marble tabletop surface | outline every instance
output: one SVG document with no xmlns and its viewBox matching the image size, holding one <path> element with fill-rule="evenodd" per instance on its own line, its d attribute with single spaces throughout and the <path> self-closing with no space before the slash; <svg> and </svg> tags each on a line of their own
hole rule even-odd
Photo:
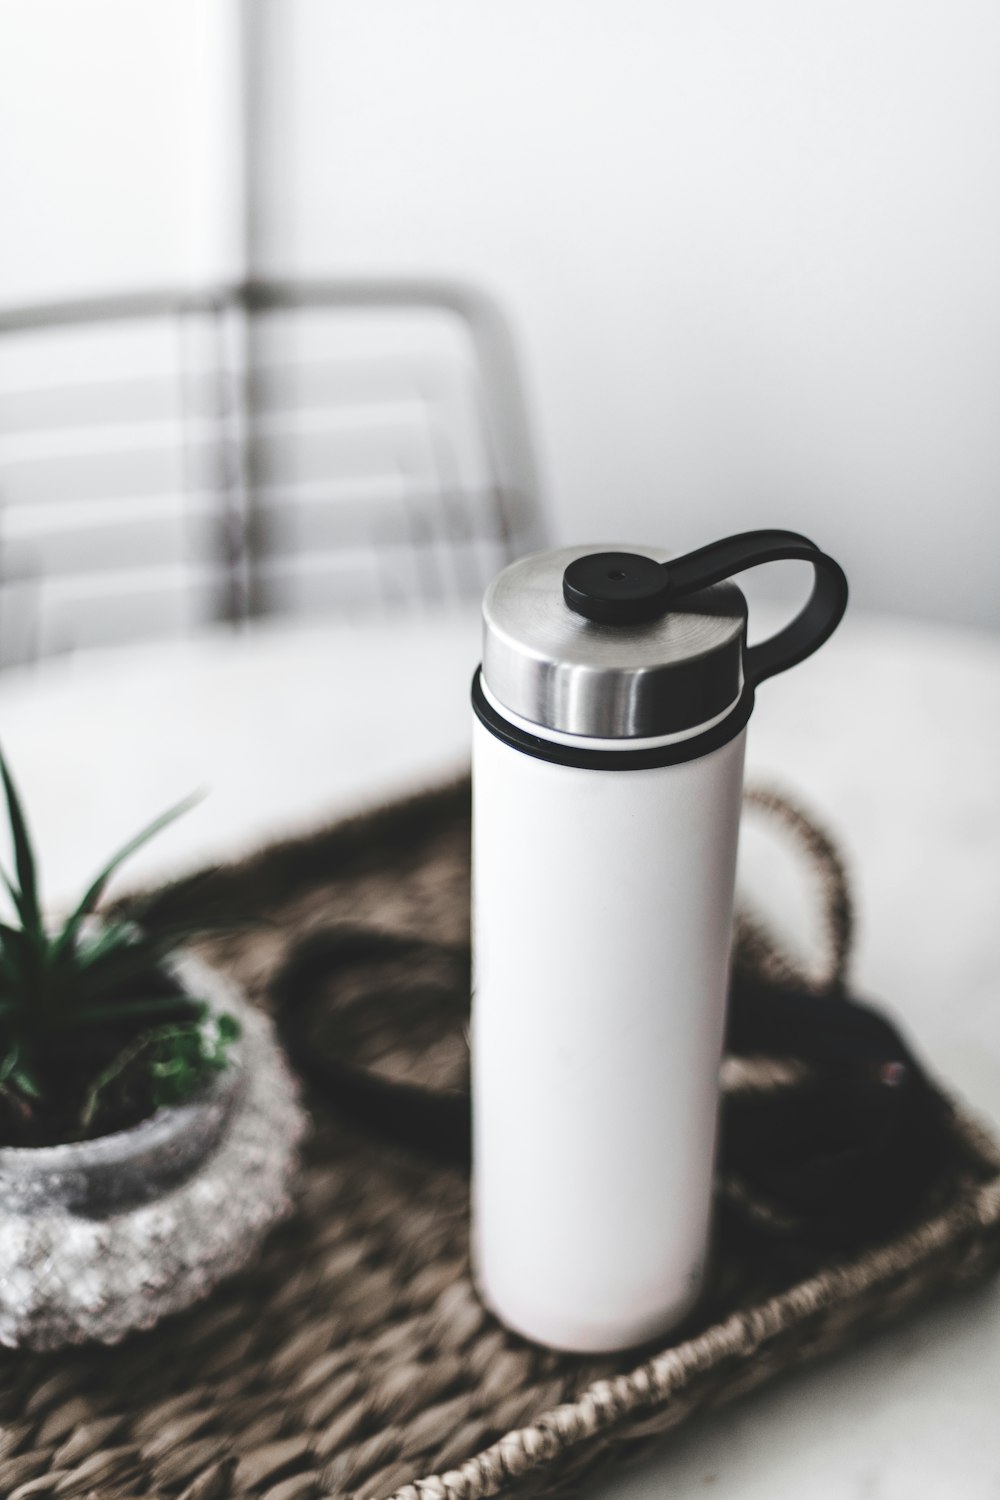
<svg viewBox="0 0 1000 1500">
<path fill-rule="evenodd" d="M 168 804 L 204 787 L 206 799 L 134 861 L 132 881 L 171 874 L 464 769 L 469 747 L 468 685 L 477 659 L 478 626 L 473 612 L 451 609 L 415 618 L 359 623 L 273 621 L 235 633 L 220 630 L 194 639 L 96 650 L 0 674 L 0 739 L 17 773 L 42 852 L 43 886 L 54 907 L 66 902 L 109 852 Z M 748 777 L 790 790 L 836 834 L 851 871 L 858 916 L 854 985 L 893 1012 L 938 1073 L 1000 1129 L 1000 636 L 856 614 L 814 660 L 761 688 L 749 736 Z M 996 1395 L 1000 1387 L 1000 1290 L 989 1286 L 916 1317 L 875 1341 L 692 1423 L 645 1460 L 593 1491 L 627 1500 L 718 1495 L 730 1500 L 899 1500 L 938 1496 L 996 1500 L 1000 1490 Z M 804 950 L 812 943 L 808 894 L 761 831 L 749 828 L 741 860 L 741 887 Z"/>
</svg>

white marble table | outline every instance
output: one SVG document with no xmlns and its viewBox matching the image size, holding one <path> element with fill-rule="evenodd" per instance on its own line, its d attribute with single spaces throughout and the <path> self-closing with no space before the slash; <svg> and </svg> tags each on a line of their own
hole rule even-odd
<svg viewBox="0 0 1000 1500">
<path fill-rule="evenodd" d="M 205 801 L 135 860 L 132 880 L 179 871 L 463 768 L 469 751 L 468 685 L 477 656 L 477 623 L 472 613 L 453 613 L 362 626 L 277 622 L 236 635 L 221 632 L 192 641 L 98 651 L 0 675 L 0 738 L 17 772 L 43 853 L 43 878 L 52 903 L 64 902 L 111 849 L 156 813 L 197 786 L 209 790 Z M 851 865 L 858 908 L 857 986 L 889 1006 L 937 1069 L 998 1127 L 1000 1119 L 1000 637 L 855 615 L 814 661 L 762 687 L 751 727 L 748 773 L 791 789 L 835 830 Z M 1000 1493 L 1000 1444 L 995 1417 L 1000 1378 L 1000 1293 L 989 1287 L 909 1322 L 875 1342 L 700 1421 L 602 1490 L 632 1500 L 716 1494 L 730 1500 L 910 1500 L 927 1495 L 992 1500 Z M 759 838 L 747 841 L 744 880 L 800 938 L 809 916 L 788 871 Z"/>
</svg>

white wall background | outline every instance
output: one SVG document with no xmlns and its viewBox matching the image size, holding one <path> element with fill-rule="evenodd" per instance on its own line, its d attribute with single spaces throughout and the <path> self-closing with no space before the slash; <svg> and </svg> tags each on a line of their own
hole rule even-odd
<svg viewBox="0 0 1000 1500">
<path fill-rule="evenodd" d="M 0 306 L 104 292 L 177 286 L 233 274 L 241 263 L 241 185 L 235 57 L 237 11 L 230 0 L 0 0 Z"/>
<path fill-rule="evenodd" d="M 261 258 L 268 269 L 299 272 L 427 270 L 475 279 L 496 291 L 513 317 L 535 411 L 540 456 L 559 538 L 655 540 L 684 548 L 729 529 L 780 524 L 807 531 L 845 561 L 861 605 L 1000 624 L 1000 6 L 981 0 L 670 0 L 260 0 L 272 78 Z"/>
<path fill-rule="evenodd" d="M 693 544 L 731 528 L 781 524 L 808 531 L 845 561 L 860 605 L 1000 625 L 1000 8 L 990 0 L 670 0 L 246 0 L 0 0 L 0 302 L 199 279 L 240 270 L 243 220 L 234 80 L 239 12 L 261 30 L 266 52 L 254 89 L 262 183 L 252 220 L 257 270 L 282 273 L 445 274 L 482 283 L 508 307 L 520 347 L 556 537 Z"/>
</svg>

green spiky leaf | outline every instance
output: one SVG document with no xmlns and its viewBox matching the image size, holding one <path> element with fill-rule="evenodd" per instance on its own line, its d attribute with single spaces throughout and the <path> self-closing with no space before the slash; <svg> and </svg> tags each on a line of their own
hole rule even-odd
<svg viewBox="0 0 1000 1500">
<path fill-rule="evenodd" d="M 180 943 L 214 924 L 192 920 L 174 903 L 161 927 L 149 927 L 134 913 L 91 920 L 114 873 L 137 850 L 199 800 L 191 797 L 161 815 L 121 848 L 93 880 L 54 938 L 47 933 L 40 908 L 36 861 L 23 808 L 10 770 L 0 751 L 0 766 L 14 855 L 14 877 L 0 871 L 14 907 L 15 919 L 0 925 L 0 1143 L 47 1144 L 133 1123 L 161 1105 L 186 1099 L 225 1063 L 239 1028 L 231 1018 L 210 1015 L 206 1004 L 182 991 L 172 977 L 168 957 Z"/>
<path fill-rule="evenodd" d="M 39 932 L 43 930 L 38 895 L 36 866 L 27 825 L 20 799 L 2 751 L 0 749 L 0 775 L 3 785 L 14 851 L 17 887 L 5 877 L 25 929 Z"/>
<path fill-rule="evenodd" d="M 20 1046 L 15 1042 L 0 1061 L 0 1090 L 14 1090 L 31 1099 L 37 1099 L 41 1097 L 39 1085 L 29 1069 L 22 1063 Z"/>
<path fill-rule="evenodd" d="M 163 813 L 123 846 L 109 861 L 94 880 L 67 921 L 55 944 L 57 953 L 63 951 L 74 943 L 82 923 L 96 908 L 112 876 L 123 863 L 159 832 L 194 806 L 201 799 L 200 794 L 194 794 Z"/>
<path fill-rule="evenodd" d="M 77 1024 L 88 1026 L 130 1018 L 146 1018 L 154 1016 L 175 1015 L 180 1011 L 188 1012 L 193 1018 L 200 1019 L 206 1013 L 204 1004 L 179 995 L 169 995 L 134 998 L 130 995 L 115 1003 L 80 1007 L 74 1013 Z"/>
</svg>

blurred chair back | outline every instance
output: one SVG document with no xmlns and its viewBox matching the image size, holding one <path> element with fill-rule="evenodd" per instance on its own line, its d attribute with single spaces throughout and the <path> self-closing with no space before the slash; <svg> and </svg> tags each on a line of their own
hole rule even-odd
<svg viewBox="0 0 1000 1500">
<path fill-rule="evenodd" d="M 0 313 L 0 666 L 99 643 L 190 632 L 214 621 L 239 621 L 270 613 L 368 612 L 476 595 L 500 565 L 544 540 L 524 401 L 508 331 L 497 306 L 475 290 L 448 283 L 254 283 L 199 293 L 127 296 Z"/>
</svg>

